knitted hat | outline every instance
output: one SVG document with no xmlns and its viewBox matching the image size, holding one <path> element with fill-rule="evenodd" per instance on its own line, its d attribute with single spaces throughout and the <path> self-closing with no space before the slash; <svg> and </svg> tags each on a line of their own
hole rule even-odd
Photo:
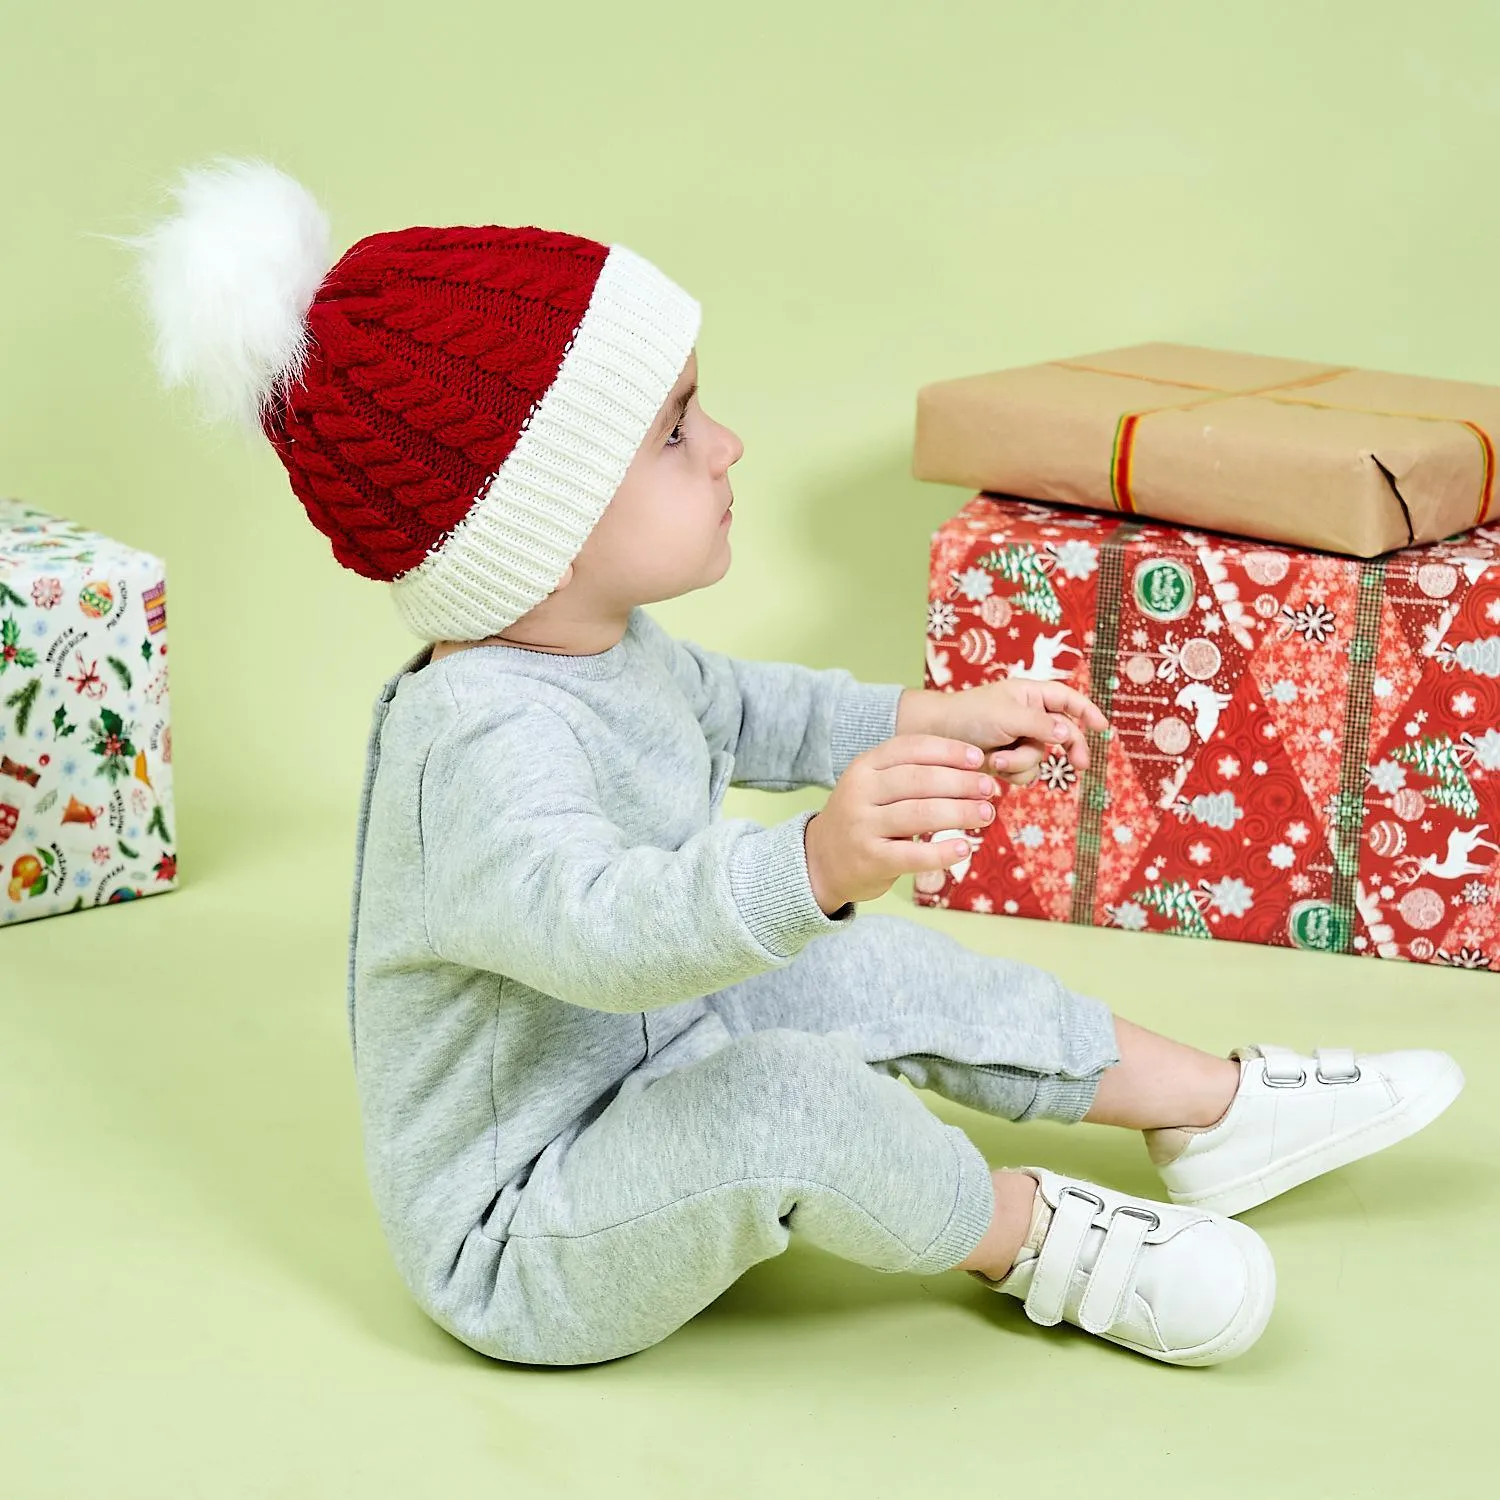
<svg viewBox="0 0 1500 1500">
<path fill-rule="evenodd" d="M 212 416 L 237 416 L 261 428 L 282 460 L 298 499 L 343 566 L 388 584 L 406 627 L 423 640 L 473 640 L 498 633 L 550 594 L 604 511 L 691 354 L 700 327 L 700 304 L 628 248 L 534 227 L 417 227 L 368 235 L 332 261 L 325 216 L 305 188 L 265 163 L 227 161 L 185 173 L 175 195 L 181 212 L 131 243 L 141 250 L 164 382 L 196 382 Z"/>
</svg>

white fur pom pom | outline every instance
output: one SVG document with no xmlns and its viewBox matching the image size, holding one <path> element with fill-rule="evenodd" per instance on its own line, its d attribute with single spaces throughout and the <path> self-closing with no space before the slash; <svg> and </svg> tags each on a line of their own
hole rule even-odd
<svg viewBox="0 0 1500 1500">
<path fill-rule="evenodd" d="M 263 409 L 299 375 L 308 347 L 306 313 L 332 262 L 327 218 L 305 187 L 265 162 L 224 160 L 185 172 L 173 194 L 181 212 L 129 243 L 140 252 L 145 291 L 156 332 L 155 358 L 162 380 L 169 387 L 187 383 L 197 387 L 208 415 L 258 427 Z"/>
</svg>

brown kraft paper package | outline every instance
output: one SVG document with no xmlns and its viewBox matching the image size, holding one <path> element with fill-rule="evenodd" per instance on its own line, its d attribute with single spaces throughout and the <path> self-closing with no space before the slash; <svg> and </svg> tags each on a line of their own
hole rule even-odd
<svg viewBox="0 0 1500 1500">
<path fill-rule="evenodd" d="M 1004 495 L 1147 516 L 1169 522 L 1362 557 L 1451 536 L 1496 517 L 1493 434 L 1500 433 L 1500 387 L 1384 373 L 1186 346 L 1156 343 L 928 384 L 919 390 L 913 477 Z"/>
</svg>

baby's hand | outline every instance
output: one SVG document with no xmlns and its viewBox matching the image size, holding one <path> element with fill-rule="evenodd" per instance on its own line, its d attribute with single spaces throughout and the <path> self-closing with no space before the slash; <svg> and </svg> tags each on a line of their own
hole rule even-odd
<svg viewBox="0 0 1500 1500">
<path fill-rule="evenodd" d="M 848 902 L 868 901 L 885 893 L 902 874 L 950 867 L 971 854 L 964 841 L 940 843 L 916 841 L 918 836 L 958 828 L 982 828 L 992 820 L 996 783 L 969 759 L 977 753 L 971 744 L 930 734 L 902 734 L 881 742 L 853 759 L 838 781 L 822 810 L 807 822 L 804 837 L 809 880 L 821 910 L 830 915 Z"/>
<path fill-rule="evenodd" d="M 1104 715 L 1088 697 L 1065 684 L 1012 677 L 946 695 L 948 702 L 937 728 L 990 752 L 985 765 L 1011 785 L 1024 786 L 1035 780 L 1041 763 L 1057 748 L 1063 749 L 1070 763 L 1081 773 L 1090 763 L 1085 731 L 1105 732 L 1110 727 Z"/>
</svg>

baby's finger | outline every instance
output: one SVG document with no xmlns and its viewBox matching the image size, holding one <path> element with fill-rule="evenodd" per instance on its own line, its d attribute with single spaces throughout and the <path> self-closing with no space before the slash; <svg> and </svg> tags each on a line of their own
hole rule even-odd
<svg viewBox="0 0 1500 1500">
<path fill-rule="evenodd" d="M 992 755 L 991 762 L 997 773 L 1008 779 L 1013 775 L 1037 767 L 1051 752 L 1051 747 L 1038 744 L 1030 739 Z"/>
<path fill-rule="evenodd" d="M 1066 753 L 1069 761 L 1079 772 L 1086 770 L 1090 762 L 1089 750 L 1086 738 L 1082 730 L 1075 727 L 1073 738 L 1068 744 Z"/>
<path fill-rule="evenodd" d="M 1021 788 L 1029 785 L 1035 781 L 1040 773 L 1038 767 L 1034 766 L 1024 771 L 1013 775 L 1006 775 L 1001 778 L 1011 786 Z"/>
<path fill-rule="evenodd" d="M 1084 694 L 1062 683 L 1051 682 L 1042 684 L 1042 702 L 1049 711 L 1067 714 L 1086 728 L 1101 732 L 1109 728 L 1108 721 L 1100 709 Z"/>
</svg>

